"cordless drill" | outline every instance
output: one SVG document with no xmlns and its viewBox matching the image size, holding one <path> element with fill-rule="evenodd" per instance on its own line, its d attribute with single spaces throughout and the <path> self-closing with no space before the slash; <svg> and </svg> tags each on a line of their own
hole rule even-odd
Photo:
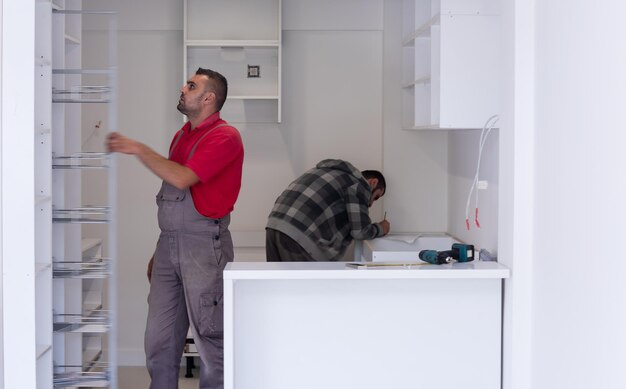
<svg viewBox="0 0 626 389">
<path fill-rule="evenodd" d="M 460 262 L 469 262 L 474 260 L 474 246 L 460 243 L 453 243 L 451 250 L 445 250 L 441 251 L 433 250 L 421 250 L 419 253 L 419 258 L 424 261 L 433 264 L 443 264 L 451 262 L 453 260 Z"/>
</svg>

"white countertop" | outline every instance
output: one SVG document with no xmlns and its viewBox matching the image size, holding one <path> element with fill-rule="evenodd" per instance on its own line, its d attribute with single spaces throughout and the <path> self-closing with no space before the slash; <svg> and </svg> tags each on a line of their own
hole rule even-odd
<svg viewBox="0 0 626 389">
<path fill-rule="evenodd" d="M 496 262 L 473 261 L 466 263 L 455 263 L 440 265 L 425 264 L 400 267 L 393 267 L 358 269 L 346 266 L 346 262 L 234 262 L 227 264 L 223 275 L 225 280 L 254 280 L 263 279 L 267 280 L 278 279 L 292 280 L 297 279 L 488 279 L 507 278 L 511 275 L 508 268 Z"/>
</svg>

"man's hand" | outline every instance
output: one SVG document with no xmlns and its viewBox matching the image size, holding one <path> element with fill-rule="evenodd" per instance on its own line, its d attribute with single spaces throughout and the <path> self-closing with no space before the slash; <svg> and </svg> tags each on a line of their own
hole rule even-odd
<svg viewBox="0 0 626 389">
<path fill-rule="evenodd" d="M 149 283 L 151 282 L 152 272 L 153 265 L 154 259 L 154 255 L 149 261 L 147 269 L 147 276 Z"/>
<path fill-rule="evenodd" d="M 199 178 L 194 171 L 187 167 L 162 156 L 144 144 L 129 138 L 117 132 L 113 132 L 107 136 L 106 143 L 107 152 L 118 152 L 126 154 L 134 155 L 148 168 L 158 177 L 179 189 L 183 190 L 197 183 Z"/>
<path fill-rule="evenodd" d="M 389 233 L 390 229 L 390 222 L 385 219 L 378 223 L 382 228 L 384 234 L 382 235 L 386 235 Z"/>
<path fill-rule="evenodd" d="M 107 151 L 112 152 L 120 152 L 126 154 L 135 155 L 139 154 L 142 144 L 119 133 L 113 132 L 108 135 L 106 141 L 106 145 Z"/>
</svg>

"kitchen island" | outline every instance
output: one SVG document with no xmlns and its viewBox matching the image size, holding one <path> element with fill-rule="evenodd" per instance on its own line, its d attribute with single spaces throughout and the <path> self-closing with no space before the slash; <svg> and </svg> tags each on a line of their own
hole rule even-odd
<svg viewBox="0 0 626 389">
<path fill-rule="evenodd" d="M 225 389 L 378 389 L 382 388 L 399 389 L 419 388 L 440 389 L 500 389 L 502 314 L 502 283 L 509 275 L 509 270 L 497 262 L 477 262 L 356 269 L 343 262 L 284 263 L 236 262 L 228 264 L 224 273 L 224 357 Z"/>
</svg>

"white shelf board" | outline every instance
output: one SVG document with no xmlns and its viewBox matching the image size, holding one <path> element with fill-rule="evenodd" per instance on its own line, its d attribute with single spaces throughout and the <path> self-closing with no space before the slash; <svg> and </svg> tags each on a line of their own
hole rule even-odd
<svg viewBox="0 0 626 389">
<path fill-rule="evenodd" d="M 432 78 L 428 75 L 417 78 L 413 81 L 408 82 L 403 84 L 403 88 L 411 88 L 418 84 L 429 84 Z"/>
<path fill-rule="evenodd" d="M 249 95 L 235 95 L 233 96 L 228 96 L 229 101 L 230 100 L 278 100 L 279 98 L 278 96 L 274 95 L 261 95 L 257 96 Z"/>
<path fill-rule="evenodd" d="M 70 43 L 79 45 L 80 43 L 81 45 L 81 41 L 80 39 L 75 37 L 68 34 L 65 34 L 65 39 L 66 43 Z"/>
<path fill-rule="evenodd" d="M 477 127 L 475 128 L 471 128 L 463 127 L 465 128 L 457 127 L 448 127 L 444 126 L 443 128 L 440 124 L 428 124 L 430 125 L 425 125 L 410 127 L 404 127 L 403 130 L 413 131 L 418 130 L 447 130 L 451 131 L 462 130 L 479 130 L 482 129 Z M 493 128 L 496 129 L 498 128 Z"/>
<path fill-rule="evenodd" d="M 433 16 L 429 21 L 420 26 L 410 35 L 403 40 L 403 46 L 409 46 L 414 43 L 415 39 L 422 38 L 430 38 L 430 28 L 439 24 L 440 22 L 440 15 L 438 14 Z"/>
<path fill-rule="evenodd" d="M 275 47 L 279 47 L 281 43 L 277 40 L 187 40 L 183 43 L 188 47 L 194 46 L 209 47 Z"/>
</svg>

